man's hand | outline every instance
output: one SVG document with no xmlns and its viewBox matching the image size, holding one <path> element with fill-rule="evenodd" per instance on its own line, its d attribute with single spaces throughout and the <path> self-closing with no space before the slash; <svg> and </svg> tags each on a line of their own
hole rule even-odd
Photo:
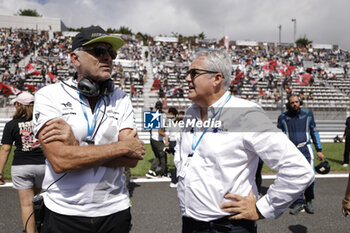
<svg viewBox="0 0 350 233">
<path fill-rule="evenodd" d="M 75 138 L 70 125 L 66 123 L 63 119 L 59 118 L 55 118 L 50 120 L 45 123 L 45 126 L 42 131 L 42 141 L 45 143 L 49 143 L 55 141 L 60 141 L 67 145 L 79 145 L 79 143 Z"/>
<path fill-rule="evenodd" d="M 320 159 L 320 160 L 324 160 L 325 157 L 322 152 L 317 152 L 317 154 Z"/>
<path fill-rule="evenodd" d="M 345 217 L 350 214 L 350 201 L 345 198 L 344 198 L 342 202 L 342 213 Z"/>
<path fill-rule="evenodd" d="M 246 219 L 249 220 L 256 220 L 264 218 L 258 211 L 257 207 L 256 206 L 256 200 L 252 189 L 249 194 L 249 196 L 245 197 L 238 195 L 230 193 L 227 193 L 224 197 L 224 198 L 233 200 L 229 202 L 224 202 L 220 204 L 221 209 L 225 212 L 231 213 L 235 213 L 235 215 L 230 216 L 229 219 L 232 220 Z"/>
<path fill-rule="evenodd" d="M 128 149 L 128 153 L 125 155 L 128 157 L 140 160 L 142 160 L 144 155 L 145 155 L 145 147 L 143 141 L 139 140 L 137 135 L 137 131 L 135 130 L 131 130 L 129 134 L 122 137 L 119 142 L 124 144 Z"/>
<path fill-rule="evenodd" d="M 138 140 L 137 134 L 136 130 L 128 129 L 124 129 L 120 131 L 119 136 L 119 142 L 114 144 L 119 146 L 122 148 L 127 150 L 127 153 L 124 153 L 123 156 L 117 158 L 111 161 L 109 161 L 103 164 L 103 166 L 110 167 L 128 167 L 132 168 L 137 166 L 138 160 L 142 160 L 145 153 L 145 149 L 142 141 Z"/>
</svg>

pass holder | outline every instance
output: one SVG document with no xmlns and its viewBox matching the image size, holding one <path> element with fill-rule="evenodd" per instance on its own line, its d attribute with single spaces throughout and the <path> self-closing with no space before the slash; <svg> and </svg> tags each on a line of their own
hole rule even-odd
<svg viewBox="0 0 350 233">
<path fill-rule="evenodd" d="M 85 142 L 89 145 L 94 145 L 95 143 L 91 136 L 87 136 Z"/>
<path fill-rule="evenodd" d="M 192 160 L 193 156 L 194 153 L 190 153 L 190 155 L 189 153 L 184 164 L 182 167 L 182 168 L 179 175 L 180 177 L 184 178 L 188 170 Z"/>
<path fill-rule="evenodd" d="M 88 134 L 84 142 L 85 145 L 94 145 L 95 143 L 93 139 L 94 139 L 94 133 L 96 125 L 96 124 L 100 110 L 100 109 L 102 102 L 102 98 L 99 99 L 95 110 L 91 124 L 90 123 L 85 106 L 84 102 L 82 98 L 81 93 L 79 93 L 80 101 L 83 113 L 87 123 L 88 133 Z"/>
</svg>

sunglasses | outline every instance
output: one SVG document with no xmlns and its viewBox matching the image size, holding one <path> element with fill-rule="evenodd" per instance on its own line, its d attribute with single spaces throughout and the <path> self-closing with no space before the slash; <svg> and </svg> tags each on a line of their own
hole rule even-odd
<svg viewBox="0 0 350 233">
<path fill-rule="evenodd" d="M 108 52 L 113 61 L 116 57 L 116 51 L 111 48 L 113 47 L 109 47 L 108 50 L 106 47 L 99 45 L 92 47 L 81 47 L 80 49 L 83 51 L 92 51 L 93 55 L 96 57 L 103 57 Z"/>
<path fill-rule="evenodd" d="M 207 70 L 203 69 L 191 69 L 186 72 L 186 76 L 185 76 L 186 78 L 189 74 L 191 78 L 191 80 L 194 80 L 194 78 L 206 73 L 217 74 L 215 73 L 219 73 L 221 72 Z M 200 73 L 197 71 L 203 72 L 205 73 Z"/>
</svg>

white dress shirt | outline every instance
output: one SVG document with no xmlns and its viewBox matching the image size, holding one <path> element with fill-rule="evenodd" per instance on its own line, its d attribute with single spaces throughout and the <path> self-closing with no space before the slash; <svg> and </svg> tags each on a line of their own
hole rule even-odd
<svg viewBox="0 0 350 233">
<path fill-rule="evenodd" d="M 271 168 L 277 171 L 277 178 L 268 190 L 266 195 L 256 202 L 257 207 L 262 215 L 266 218 L 278 218 L 300 194 L 304 190 L 310 185 L 314 178 L 314 173 L 312 168 L 300 151 L 291 143 L 284 133 L 277 129 L 259 106 L 254 103 L 233 96 L 229 99 L 227 91 L 218 101 L 208 108 L 208 119 L 212 118 L 221 106 L 223 106 L 214 119 L 221 122 L 221 126 L 209 128 L 193 152 L 192 148 L 202 135 L 203 128 L 187 126 L 180 135 L 176 145 L 175 163 L 178 170 L 179 178 L 177 190 L 182 215 L 203 221 L 211 221 L 231 214 L 222 211 L 219 204 L 227 200 L 223 198 L 227 192 L 247 197 L 252 188 L 257 198 L 257 190 L 255 182 L 255 175 L 259 157 Z M 184 119 L 185 123 L 194 119 L 200 122 L 200 107 L 194 103 L 187 111 Z M 188 156 L 193 153 L 188 166 Z"/>
</svg>

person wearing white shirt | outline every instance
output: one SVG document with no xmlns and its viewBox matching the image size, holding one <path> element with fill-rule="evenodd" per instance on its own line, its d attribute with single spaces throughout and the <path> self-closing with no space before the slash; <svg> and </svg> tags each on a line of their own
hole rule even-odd
<svg viewBox="0 0 350 233">
<path fill-rule="evenodd" d="M 184 120 L 184 127 L 176 144 L 175 153 L 175 162 L 179 179 L 177 189 L 182 219 L 182 233 L 203 232 L 257 232 L 256 220 L 264 218 L 276 218 L 282 215 L 285 210 L 314 179 L 314 172 L 310 165 L 305 158 L 286 136 L 275 127 L 260 107 L 254 103 L 232 96 L 227 91 L 231 78 L 231 61 L 226 51 L 220 50 L 204 50 L 197 53 L 185 77 L 189 87 L 188 97 L 194 104 L 187 110 Z M 277 171 L 277 178 L 267 191 L 266 195 L 257 201 L 258 193 L 254 179 L 259 159 L 260 157 L 268 166 Z"/>
<path fill-rule="evenodd" d="M 124 167 L 135 167 L 139 160 L 143 159 L 145 152 L 144 144 L 137 136 L 133 111 L 130 99 L 123 91 L 114 88 L 111 78 L 112 62 L 116 55 L 116 50 L 123 45 L 122 39 L 108 35 L 100 26 L 92 26 L 84 29 L 74 37 L 72 44 L 71 60 L 76 69 L 76 75 L 66 82 L 61 82 L 41 88 L 35 95 L 34 116 L 34 133 L 39 139 L 46 158 L 46 167 L 43 188 L 44 213 L 43 228 L 44 233 L 53 233 L 68 232 L 72 233 L 89 232 L 94 228 L 94 232 L 121 232 L 126 233 L 130 231 L 131 221 L 129 194 L 125 184 Z M 68 139 L 63 135 L 67 133 L 71 135 Z"/>
</svg>

